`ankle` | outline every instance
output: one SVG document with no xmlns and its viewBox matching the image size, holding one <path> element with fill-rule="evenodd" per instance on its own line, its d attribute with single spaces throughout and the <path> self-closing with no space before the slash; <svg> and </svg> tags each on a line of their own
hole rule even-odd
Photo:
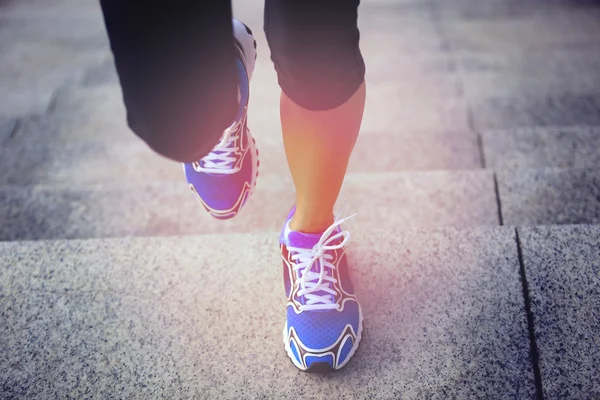
<svg viewBox="0 0 600 400">
<path fill-rule="evenodd" d="M 322 233 L 333 224 L 334 220 L 333 214 L 326 217 L 314 218 L 308 218 L 300 216 L 297 214 L 295 214 L 290 221 L 289 225 L 291 230 L 295 231 L 309 234 L 316 233 Z"/>
</svg>

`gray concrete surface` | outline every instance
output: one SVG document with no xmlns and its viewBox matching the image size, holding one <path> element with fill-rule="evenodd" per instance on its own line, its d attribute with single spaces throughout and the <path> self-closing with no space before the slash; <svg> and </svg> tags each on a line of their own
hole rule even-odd
<svg viewBox="0 0 600 400">
<path fill-rule="evenodd" d="M 109 51 L 98 2 L 81 2 L 72 4 L 51 2 L 22 2 L 10 1 L 6 4 L 0 5 L 0 88 L 0 116 L 25 116 L 33 114 L 45 114 L 58 88 L 66 82 L 77 82 L 83 75 L 87 68 L 105 58 Z"/>
<path fill-rule="evenodd" d="M 498 184 L 502 213 L 505 224 L 518 226 L 553 224 L 600 224 L 600 168 L 575 168 L 563 169 L 545 168 L 543 169 L 533 169 L 502 171 L 498 173 Z"/>
<path fill-rule="evenodd" d="M 60 13 L 39 12 L 35 13 L 27 12 L 0 12 L 0 42 L 5 44 L 26 43 L 36 42 L 40 44 L 59 46 L 67 49 L 85 51 L 97 50 L 104 51 L 108 50 L 108 39 L 105 34 L 104 22 L 99 11 L 99 1 L 96 7 L 88 12 L 77 11 L 75 12 L 62 9 Z"/>
<path fill-rule="evenodd" d="M 13 133 L 16 127 L 17 121 L 15 118 L 0 117 L 0 143 L 2 143 L 9 139 Z"/>
<path fill-rule="evenodd" d="M 518 169 L 552 167 L 556 168 L 585 167 L 597 167 L 600 163 L 600 126 L 582 126 L 578 127 L 558 127 L 514 129 L 503 131 L 482 131 L 482 141 L 486 166 L 495 169 Z"/>
<path fill-rule="evenodd" d="M 275 231 L 281 228 L 287 214 L 295 202 L 294 186 L 290 178 L 258 176 L 259 186 L 238 217 L 228 221 L 215 220 L 206 213 L 196 197 L 182 180 L 167 182 L 91 185 L 74 187 L 50 185 L 28 187 L 8 186 L 0 188 L 0 219 L 4 222 L 0 228 L 0 240 L 15 240 L 162 235 Z M 441 172 L 384 173 L 352 174 L 346 179 L 339 198 L 338 207 L 348 199 L 348 209 L 358 213 L 357 229 L 372 227 L 405 228 L 454 226 L 488 226 L 499 225 L 492 173 L 488 171 L 463 171 Z"/>
<path fill-rule="evenodd" d="M 10 91 L 4 96 L 0 98 L 0 110 L 2 110 L 0 115 L 4 118 L 9 118 L 15 116 L 41 115 L 47 112 L 52 102 L 55 91 L 48 89 L 41 90 L 37 89 L 29 89 L 27 90 L 19 90 L 18 92 Z"/>
<path fill-rule="evenodd" d="M 132 182 L 152 182 L 158 180 L 182 180 L 181 165 L 154 154 L 146 144 L 129 130 L 123 120 L 115 119 L 100 120 L 86 117 L 75 118 L 72 113 L 55 117 L 24 121 L 12 139 L 6 141 L 0 152 L 0 167 L 7 171 L 0 179 L 3 184 L 89 183 Z M 392 135 L 382 132 L 359 136 L 348 167 L 348 173 L 379 172 L 409 170 L 453 170 L 476 169 L 481 167 L 481 157 L 476 135 L 468 131 L 429 131 L 398 132 Z M 264 176 L 290 176 L 280 130 L 274 131 L 261 130 L 258 123 L 250 126 L 259 148 L 260 174 Z M 47 142 L 46 137 L 53 137 Z"/>
<path fill-rule="evenodd" d="M 523 97 L 540 97 L 566 95 L 588 94 L 592 88 L 600 87 L 600 72 L 586 69 L 582 70 L 566 71 L 556 75 L 545 75 L 543 71 L 530 74 L 506 74 L 491 72 L 484 72 L 472 73 L 464 79 L 464 90 L 467 96 L 475 101 L 489 97 L 490 95 L 516 98 Z M 563 79 L 566 74 L 572 75 L 569 79 Z"/>
<path fill-rule="evenodd" d="M 564 94 L 566 95 L 518 97 L 511 98 L 503 97 L 491 97 L 473 104 L 474 121 L 477 130 L 496 129 L 501 129 L 543 126 L 600 125 L 600 94 Z"/>
<path fill-rule="evenodd" d="M 443 35 L 454 51 L 467 52 L 486 52 L 491 49 L 501 52 L 521 51 L 525 49 L 539 49 L 549 47 L 567 47 L 574 44 L 582 44 L 597 45 L 600 38 L 600 29 L 597 24 L 597 20 L 600 14 L 596 9 L 577 9 L 576 2 L 572 2 L 572 7 L 564 7 L 551 11 L 552 4 L 544 4 L 537 2 L 530 2 L 531 8 L 524 2 L 489 1 L 485 2 L 469 1 L 470 12 L 477 11 L 478 7 L 498 6 L 504 8 L 504 15 L 496 9 L 491 16 L 468 18 L 452 18 L 449 14 L 444 15 L 444 6 L 441 6 L 440 23 Z M 454 1 L 446 10 L 456 9 Z M 486 32 L 475 36 L 472 32 Z M 527 11 L 532 14 L 526 16 Z"/>
<path fill-rule="evenodd" d="M 600 346 L 600 249 L 600 228 L 596 226 L 566 226 L 562 227 L 536 227 L 519 229 L 524 264 L 529 286 L 536 341 L 539 352 L 539 364 L 542 377 L 544 398 L 549 400 L 556 399 L 591 399 L 600 398 L 600 354 L 598 350 Z"/>
<path fill-rule="evenodd" d="M 362 2 L 359 17 L 362 51 L 367 64 L 367 108 L 340 202 L 349 199 L 348 210 L 359 215 L 347 224 L 354 242 L 349 249 L 366 316 L 365 342 L 345 372 L 316 376 L 297 373 L 279 347 L 282 312 L 276 237 L 294 195 L 283 152 L 278 112 L 279 91 L 262 27 L 262 1 L 234 1 L 235 15 L 253 28 L 260 51 L 253 82 L 249 119 L 261 152 L 262 168 L 256 193 L 239 218 L 220 224 L 206 216 L 183 182 L 179 165 L 155 155 L 126 128 L 124 112 L 96 0 L 0 0 L 0 122 L 0 189 L 0 233 L 0 266 L 0 398 L 210 398 L 397 398 L 580 399 L 597 395 L 598 346 L 594 316 L 598 314 L 596 273 L 599 211 L 598 144 L 600 121 L 600 5 L 593 0 L 374 0 Z M 506 225 L 582 224 L 577 227 L 520 229 L 521 247 L 531 303 L 523 293 L 514 229 L 488 227 L 497 224 L 500 213 Z M 23 241 L 32 239 L 87 238 L 110 236 L 110 240 Z M 18 117 L 21 128 L 9 137 L 8 127 Z M 541 358 L 530 355 L 531 332 Z M 238 312 L 253 298 L 253 314 Z M 435 230 L 435 226 L 467 226 L 461 230 Z"/>
<path fill-rule="evenodd" d="M 3 395 L 30 399 L 92 396 L 98 398 L 307 398 L 468 398 L 504 396 L 523 399 L 535 396 L 525 315 L 513 229 L 503 228 L 417 232 L 355 230 L 349 254 L 351 269 L 366 317 L 362 344 L 352 361 L 339 373 L 317 376 L 298 372 L 287 358 L 280 340 L 285 308 L 280 277 L 277 233 L 79 241 L 0 243 L 0 280 L 5 283 L 1 304 L 0 345 L 3 356 L 0 362 Z"/>
</svg>

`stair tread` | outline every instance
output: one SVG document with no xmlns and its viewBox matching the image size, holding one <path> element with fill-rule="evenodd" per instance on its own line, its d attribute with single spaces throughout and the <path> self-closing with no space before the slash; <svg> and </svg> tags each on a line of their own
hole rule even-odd
<svg viewBox="0 0 600 400">
<path fill-rule="evenodd" d="M 487 168 L 502 169 L 514 169 L 556 167 L 592 167 L 600 165 L 600 125 L 598 126 L 581 126 L 563 127 L 557 126 L 530 128 L 512 129 L 500 131 L 482 131 L 482 140 L 485 160 Z"/>
<path fill-rule="evenodd" d="M 262 234 L 209 235 L 183 237 L 0 243 L 0 263 L 9 265 L 18 260 L 19 268 L 3 269 L 7 303 L 6 324 L 0 325 L 0 343 L 5 350 L 0 366 L 11 360 L 21 360 L 25 369 L 36 367 L 36 385 L 28 388 L 33 394 L 40 390 L 59 398 L 67 387 L 76 398 L 87 390 L 101 391 L 115 398 L 149 394 L 170 397 L 174 392 L 183 397 L 202 391 L 208 398 L 264 397 L 271 398 L 293 398 L 302 396 L 303 385 L 290 384 L 299 376 L 283 350 L 280 336 L 284 321 L 284 300 L 276 231 Z M 352 244 L 347 248 L 350 267 L 366 319 L 362 345 L 336 381 L 326 380 L 310 390 L 317 397 L 330 394 L 363 398 L 374 392 L 380 395 L 401 384 L 406 395 L 435 394 L 442 390 L 452 397 L 476 397 L 489 390 L 489 398 L 500 392 L 515 397 L 532 397 L 534 389 L 529 357 L 529 344 L 514 233 L 509 227 L 400 233 L 396 230 L 352 230 Z M 23 378 L 15 369 L 6 369 L 5 381 L 17 386 Z M 74 381 L 92 367 L 97 379 Z M 447 308 L 454 303 L 464 304 L 462 308 Z M 119 373 L 114 375 L 112 365 L 119 365 Z M 61 376 L 62 385 L 56 385 L 55 376 Z M 27 342 L 30 336 L 40 337 L 37 341 Z M 52 325 L 52 336 L 43 333 Z M 50 362 L 60 356 L 61 362 Z"/>
<path fill-rule="evenodd" d="M 0 219 L 4 221 L 0 228 L 0 238 L 4 240 L 120 236 L 168 235 L 221 232 L 256 232 L 279 229 L 295 200 L 293 183 L 289 177 L 260 176 L 254 193 L 238 217 L 226 221 L 215 220 L 207 214 L 196 197 L 189 189 L 181 175 L 179 181 L 124 183 L 97 185 L 68 185 L 0 186 Z M 358 226 L 416 227 L 498 225 L 498 214 L 492 172 L 480 170 L 402 172 L 347 174 L 337 206 L 347 200 L 351 210 L 359 214 L 357 221 Z"/>
</svg>

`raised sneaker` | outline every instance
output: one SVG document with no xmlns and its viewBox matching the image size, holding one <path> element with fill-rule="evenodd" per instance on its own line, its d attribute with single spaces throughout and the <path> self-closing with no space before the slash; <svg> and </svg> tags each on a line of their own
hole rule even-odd
<svg viewBox="0 0 600 400">
<path fill-rule="evenodd" d="M 247 126 L 247 109 L 249 98 L 249 83 L 254 69 L 256 57 L 256 42 L 250 29 L 240 21 L 233 19 L 235 45 L 239 55 L 237 62 L 240 104 L 235 120 L 229 128 L 225 130 L 220 141 L 208 155 L 196 162 L 183 164 L 184 173 L 190 188 L 197 196 L 206 210 L 214 217 L 220 219 L 227 219 L 235 217 L 247 201 L 255 187 L 258 174 L 259 160 L 255 141 Z"/>
</svg>

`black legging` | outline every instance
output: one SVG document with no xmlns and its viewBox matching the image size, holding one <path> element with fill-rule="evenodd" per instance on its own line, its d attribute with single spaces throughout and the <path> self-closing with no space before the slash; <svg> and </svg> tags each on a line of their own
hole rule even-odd
<svg viewBox="0 0 600 400">
<path fill-rule="evenodd" d="M 237 85 L 231 3 L 225 0 L 171 0 L 167 2 L 155 2 L 143 0 L 100 0 L 127 111 L 129 127 L 155 151 L 176 161 L 187 162 L 196 161 L 210 152 L 219 139 L 224 129 L 230 125 L 237 109 Z M 285 94 L 302 107 L 313 110 L 325 110 L 337 107 L 351 97 L 364 80 L 365 67 L 359 48 L 359 32 L 357 26 L 357 12 L 360 0 L 265 0 L 265 31 L 280 85 Z"/>
</svg>

